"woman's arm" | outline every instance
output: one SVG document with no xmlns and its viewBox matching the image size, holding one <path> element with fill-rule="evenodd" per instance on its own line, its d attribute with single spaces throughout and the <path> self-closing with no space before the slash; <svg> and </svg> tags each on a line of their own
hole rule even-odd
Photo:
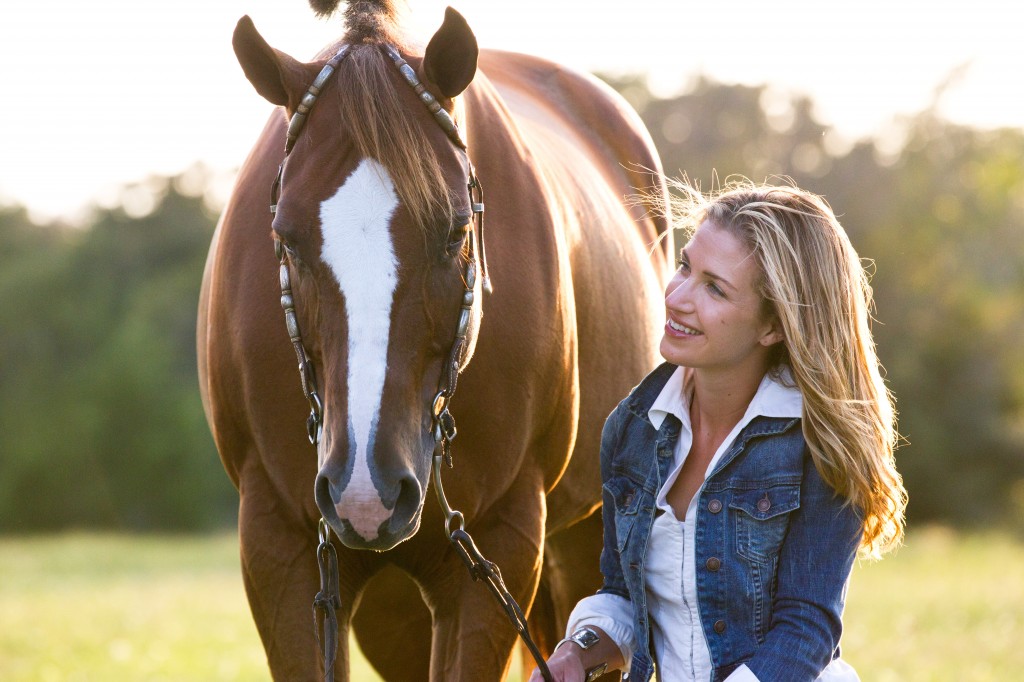
<svg viewBox="0 0 1024 682">
<path fill-rule="evenodd" d="M 855 508 L 845 504 L 822 479 L 809 456 L 805 456 L 800 506 L 793 514 L 787 535 L 779 555 L 777 592 L 773 603 L 772 621 L 764 643 L 746 664 L 760 682 L 814 680 L 832 659 L 842 632 L 841 618 L 845 596 L 845 588 L 862 536 L 862 519 Z"/>
</svg>

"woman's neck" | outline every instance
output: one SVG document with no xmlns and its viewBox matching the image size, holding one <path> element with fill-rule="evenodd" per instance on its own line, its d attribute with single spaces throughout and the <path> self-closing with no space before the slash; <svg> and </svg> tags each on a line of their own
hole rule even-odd
<svg viewBox="0 0 1024 682">
<path fill-rule="evenodd" d="M 695 436 L 698 432 L 708 435 L 714 434 L 723 437 L 739 422 L 757 391 L 765 372 L 764 370 L 758 371 L 718 373 L 697 369 L 693 370 L 690 414 Z"/>
</svg>

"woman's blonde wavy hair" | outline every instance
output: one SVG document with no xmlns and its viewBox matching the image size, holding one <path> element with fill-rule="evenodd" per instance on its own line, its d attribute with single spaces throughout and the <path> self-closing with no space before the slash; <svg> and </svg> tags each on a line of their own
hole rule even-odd
<svg viewBox="0 0 1024 682">
<path fill-rule="evenodd" d="M 792 186 L 766 186 L 731 179 L 723 189 L 706 196 L 683 181 L 673 184 L 682 199 L 673 203 L 676 224 L 692 232 L 705 221 L 729 231 L 751 247 L 760 269 L 760 291 L 767 308 L 779 321 L 786 340 L 777 345 L 772 371 L 788 366 L 803 397 L 803 432 L 817 470 L 835 491 L 860 510 L 864 521 L 861 555 L 875 558 L 901 544 L 907 495 L 893 457 L 897 437 L 893 399 L 883 380 L 870 328 L 872 293 L 864 266 L 828 204 L 821 197 Z"/>
</svg>

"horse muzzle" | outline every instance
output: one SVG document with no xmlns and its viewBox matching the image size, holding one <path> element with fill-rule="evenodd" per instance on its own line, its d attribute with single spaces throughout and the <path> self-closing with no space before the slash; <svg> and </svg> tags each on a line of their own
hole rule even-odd
<svg viewBox="0 0 1024 682">
<path fill-rule="evenodd" d="M 353 549 L 388 550 L 414 535 L 419 526 L 424 499 L 425 488 L 411 471 L 404 472 L 384 483 L 382 492 L 374 481 L 353 475 L 344 487 L 336 483 L 339 478 L 328 472 L 329 467 L 325 466 L 316 477 L 314 498 L 323 517 L 345 545 Z"/>
</svg>

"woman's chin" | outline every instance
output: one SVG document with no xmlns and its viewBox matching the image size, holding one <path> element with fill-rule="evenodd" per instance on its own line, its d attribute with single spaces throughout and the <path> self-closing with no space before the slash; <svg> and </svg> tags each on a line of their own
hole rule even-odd
<svg viewBox="0 0 1024 682">
<path fill-rule="evenodd" d="M 692 355 L 691 353 L 687 353 L 685 349 L 679 348 L 677 343 L 674 343 L 672 338 L 665 336 L 662 340 L 659 349 L 661 356 L 668 362 L 676 365 L 685 366 L 691 366 L 689 360 Z"/>
</svg>

